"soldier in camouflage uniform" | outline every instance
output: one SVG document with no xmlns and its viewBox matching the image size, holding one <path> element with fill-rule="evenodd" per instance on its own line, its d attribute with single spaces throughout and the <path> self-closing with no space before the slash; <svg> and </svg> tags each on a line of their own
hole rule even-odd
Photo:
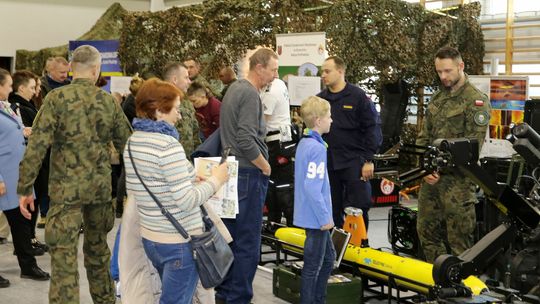
<svg viewBox="0 0 540 304">
<path fill-rule="evenodd" d="M 198 123 L 196 119 L 195 110 L 192 103 L 185 97 L 180 104 L 180 113 L 182 117 L 176 124 L 176 127 L 180 135 L 180 142 L 184 149 L 187 159 L 191 160 L 191 155 L 201 143 Z M 191 83 L 186 66 L 183 64 L 178 62 L 174 62 L 167 65 L 164 69 L 163 76 L 164 80 L 171 83 L 183 92 L 185 96 L 188 88 Z"/>
<path fill-rule="evenodd" d="M 221 93 L 220 88 L 213 85 L 205 78 L 200 73 L 201 68 L 200 63 L 196 58 L 191 57 L 184 60 L 183 62 L 187 69 L 191 82 L 197 82 L 208 88 L 214 97 L 222 101 L 223 96 Z"/>
<path fill-rule="evenodd" d="M 129 122 L 112 96 L 94 85 L 98 78 L 101 64 L 101 56 L 93 46 L 79 46 L 74 52 L 72 61 L 73 79 L 71 84 L 50 92 L 36 118 L 26 152 L 20 166 L 20 177 L 18 185 L 21 214 L 30 219 L 29 209 L 34 209 L 32 186 L 39 171 L 39 167 L 47 148 L 51 147 L 49 192 L 51 197 L 51 204 L 45 229 L 45 239 L 50 248 L 52 274 L 49 293 L 49 303 L 79 303 L 78 269 L 77 264 L 77 249 L 80 225 L 84 220 L 85 228 L 83 249 L 84 253 L 84 262 L 90 287 L 90 293 L 94 303 L 115 303 L 115 295 L 109 267 L 110 259 L 110 251 L 107 244 L 107 233 L 112 229 L 114 222 L 114 214 L 111 199 L 111 171 L 109 153 L 109 144 L 112 140 L 117 151 L 123 151 L 125 142 L 132 132 Z"/>
<path fill-rule="evenodd" d="M 419 194 L 417 230 L 427 262 L 433 262 L 437 256 L 447 253 L 447 245 L 453 255 L 458 255 L 472 246 L 475 223 L 475 184 L 456 169 L 446 169 L 441 172 L 434 173 L 425 177 Z M 416 142 L 417 145 L 428 146 L 432 144 L 434 140 L 441 138 L 466 138 L 477 139 L 481 146 L 485 137 L 489 120 L 489 115 L 491 107 L 487 96 L 470 83 L 467 76 L 463 71 L 464 65 L 460 54 L 456 49 L 445 47 L 438 51 L 435 61 L 435 67 L 441 81 L 443 88 L 434 94 L 428 106 L 422 130 Z"/>
</svg>

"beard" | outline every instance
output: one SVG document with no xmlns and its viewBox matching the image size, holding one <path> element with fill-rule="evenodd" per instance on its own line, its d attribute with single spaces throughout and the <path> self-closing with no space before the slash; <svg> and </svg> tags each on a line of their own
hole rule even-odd
<svg viewBox="0 0 540 304">
<path fill-rule="evenodd" d="M 443 82 L 441 81 L 442 84 L 445 89 L 450 90 L 461 80 L 461 76 L 459 74 L 458 77 L 453 81 L 449 81 Z"/>
</svg>

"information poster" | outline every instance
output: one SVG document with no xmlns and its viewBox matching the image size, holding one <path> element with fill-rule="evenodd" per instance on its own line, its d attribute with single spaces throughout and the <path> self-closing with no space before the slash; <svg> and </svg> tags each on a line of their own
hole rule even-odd
<svg viewBox="0 0 540 304">
<path fill-rule="evenodd" d="M 314 32 L 312 33 L 302 33 L 280 34 L 276 34 L 276 39 L 277 53 L 279 57 L 279 73 L 282 80 L 286 75 L 305 76 L 318 76 L 318 67 L 320 67 L 326 58 L 326 38 L 324 32 Z"/>
<path fill-rule="evenodd" d="M 488 134 L 480 156 L 503 157 L 510 157 L 515 153 L 510 142 L 506 138 L 510 131 L 510 124 L 515 124 L 522 123 L 524 118 L 524 110 L 525 102 L 528 98 L 528 77 L 520 76 L 469 76 L 470 81 L 482 91 L 488 95 L 492 108 Z"/>
<path fill-rule="evenodd" d="M 110 91 L 113 92 L 117 92 L 123 95 L 123 96 L 127 96 L 130 92 L 129 88 L 131 83 L 132 77 L 128 76 L 111 76 L 110 79 Z"/>
<path fill-rule="evenodd" d="M 123 76 L 123 75 L 118 56 L 119 40 L 78 40 L 76 41 L 69 41 L 69 59 L 71 62 L 71 57 L 74 50 L 78 47 L 82 45 L 90 45 L 95 47 L 100 53 L 102 58 L 101 65 L 101 76 L 107 80 L 107 85 L 101 88 L 108 92 L 111 92 L 111 84 L 110 77 L 113 76 Z M 70 74 L 71 77 L 71 71 Z"/>
<path fill-rule="evenodd" d="M 288 80 L 288 84 L 290 100 L 290 106 L 301 106 L 301 102 L 310 96 L 315 95 L 321 91 L 321 81 L 320 77 L 294 76 L 289 76 Z"/>
<path fill-rule="evenodd" d="M 303 33 L 281 34 L 276 35 L 276 52 L 279 57 L 279 76 L 288 84 L 288 88 L 291 99 L 291 105 L 300 105 L 302 101 L 309 96 L 318 94 L 321 90 L 320 75 L 320 68 L 322 64 L 327 56 L 326 45 L 326 37 L 324 32 L 315 32 L 311 33 Z"/>
</svg>

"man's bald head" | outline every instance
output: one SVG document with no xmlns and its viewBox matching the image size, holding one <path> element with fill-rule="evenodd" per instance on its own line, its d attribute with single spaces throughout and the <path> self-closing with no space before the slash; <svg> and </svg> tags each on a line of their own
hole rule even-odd
<svg viewBox="0 0 540 304">
<path fill-rule="evenodd" d="M 236 75 L 234 71 L 231 67 L 227 66 L 222 68 L 219 73 L 219 78 L 222 82 L 223 84 L 227 85 L 231 83 L 235 80 L 236 80 Z"/>
</svg>

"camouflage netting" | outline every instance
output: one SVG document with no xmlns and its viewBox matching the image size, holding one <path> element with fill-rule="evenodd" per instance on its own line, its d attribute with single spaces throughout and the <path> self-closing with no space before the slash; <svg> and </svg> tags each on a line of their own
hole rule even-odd
<svg viewBox="0 0 540 304">
<path fill-rule="evenodd" d="M 247 50 L 259 45 L 275 46 L 275 33 L 325 31 L 327 35 L 329 52 L 343 57 L 348 64 L 347 79 L 353 82 L 363 82 L 371 89 L 378 91 L 382 84 L 404 79 L 411 83 L 413 88 L 436 85 L 437 78 L 433 68 L 433 55 L 439 47 L 446 45 L 456 46 L 462 51 L 468 74 L 482 74 L 482 63 L 484 55 L 483 35 L 478 20 L 481 5 L 477 2 L 461 6 L 448 12 L 453 18 L 426 11 L 419 5 L 397 0 L 340 0 L 331 5 L 318 0 L 206 0 L 202 4 L 156 12 L 128 12 L 118 3 L 113 4 L 90 31 L 77 39 L 84 40 L 120 39 L 119 55 L 126 74 L 159 75 L 163 66 L 168 62 L 192 56 L 203 59 L 206 76 L 214 76 L 221 65 L 235 63 Z M 16 69 L 26 68 L 40 74 L 47 57 L 54 55 L 67 56 L 67 45 L 35 51 L 17 50 Z"/>
<path fill-rule="evenodd" d="M 138 72 L 144 75 L 159 75 L 163 66 L 170 61 L 194 57 L 198 58 L 203 62 L 204 74 L 210 78 L 215 78 L 220 67 L 234 63 L 244 55 L 246 51 L 260 45 L 275 47 L 275 34 L 287 32 L 307 32 L 324 30 L 321 26 L 317 12 L 308 12 L 303 9 L 311 7 L 319 1 L 243 0 L 230 1 L 216 0 L 206 0 L 203 4 L 152 13 L 128 13 L 124 19 L 124 29 L 121 37 L 119 54 L 125 70 L 128 74 Z"/>
<path fill-rule="evenodd" d="M 112 40 L 120 38 L 122 26 L 122 18 L 127 12 L 120 4 L 116 3 L 109 7 L 107 11 L 103 14 L 93 27 L 86 33 L 80 37 L 73 37 L 73 40 Z M 41 76 L 45 63 L 46 59 L 52 56 L 61 56 L 67 58 L 68 50 L 68 44 L 60 46 L 42 49 L 38 51 L 17 50 L 16 55 L 16 70 L 27 69 Z"/>
<path fill-rule="evenodd" d="M 477 19 L 480 12 L 480 6 L 477 2 L 459 7 L 448 12 L 453 18 L 424 10 L 420 5 L 397 0 L 340 0 L 329 6 L 318 0 L 208 0 L 199 5 L 152 13 L 129 13 L 125 15 L 119 53 L 125 70 L 129 74 L 140 72 L 144 74 L 159 75 L 161 67 L 171 60 L 179 60 L 192 56 L 202 59 L 205 68 L 204 74 L 213 79 L 220 66 L 235 62 L 249 49 L 257 45 L 274 46 L 276 33 L 326 31 L 329 51 L 344 58 L 348 64 L 347 79 L 353 82 L 362 82 L 377 93 L 383 84 L 395 82 L 399 79 L 405 79 L 411 84 L 412 94 L 416 94 L 416 88 L 436 85 L 437 78 L 433 68 L 433 56 L 437 49 L 445 45 L 457 46 L 463 53 L 467 73 L 481 75 L 484 52 L 483 36 Z"/>
<path fill-rule="evenodd" d="M 348 0 L 337 2 L 326 17 L 326 30 L 329 43 L 329 51 L 344 58 L 349 67 L 347 74 L 349 80 L 355 82 L 366 82 L 369 88 L 378 91 L 383 83 L 393 83 L 400 79 L 406 79 L 414 88 L 437 85 L 437 76 L 433 67 L 433 56 L 440 47 L 447 45 L 459 48 L 466 63 L 466 72 L 470 74 L 482 74 L 482 62 L 484 55 L 483 35 L 477 20 L 480 12 L 480 4 L 477 2 L 465 5 L 449 12 L 454 18 L 433 13 L 425 10 L 419 5 L 396 0 Z"/>
<path fill-rule="evenodd" d="M 484 55 L 483 35 L 479 23 L 480 5 L 477 1 L 447 11 L 450 17 L 427 11 L 419 5 L 398 0 L 338 0 L 331 4 L 318 0 L 206 0 L 202 4 L 156 12 L 127 12 L 117 3 L 110 8 L 90 31 L 78 39 L 120 39 L 119 55 L 125 74 L 133 74 L 137 72 L 146 77 L 160 75 L 162 67 L 168 62 L 194 56 L 203 62 L 203 74 L 210 79 L 216 78 L 219 67 L 233 63 L 243 56 L 247 50 L 259 45 L 275 47 L 275 34 L 326 31 L 329 53 L 343 57 L 348 64 L 347 79 L 352 82 L 361 82 L 379 96 L 383 85 L 403 79 L 409 83 L 412 96 L 419 96 L 423 88 L 437 86 L 438 80 L 433 65 L 433 57 L 438 48 L 447 45 L 457 47 L 461 50 L 468 74 L 483 74 L 482 63 Z M 39 74 L 47 57 L 53 55 L 67 56 L 67 45 L 33 52 L 18 50 L 16 65 L 17 69 L 27 68 Z M 385 100 L 380 100 L 382 107 Z"/>
<path fill-rule="evenodd" d="M 421 27 L 425 12 L 419 5 L 412 5 L 402 1 L 392 0 L 354 0 L 337 2 L 326 17 L 329 53 L 343 57 L 348 66 L 347 79 L 352 82 L 366 82 L 371 89 L 378 89 L 380 83 L 394 82 L 403 78 L 411 78 L 416 74 L 418 34 Z"/>
</svg>

